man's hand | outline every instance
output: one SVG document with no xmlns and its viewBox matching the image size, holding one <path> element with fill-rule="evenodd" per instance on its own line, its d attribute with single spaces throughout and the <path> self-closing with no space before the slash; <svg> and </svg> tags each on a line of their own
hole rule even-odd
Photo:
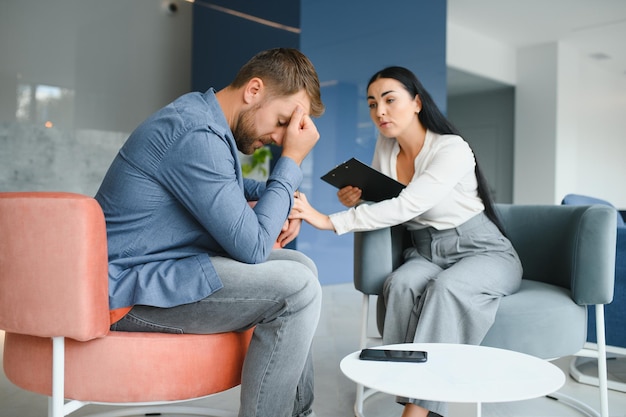
<svg viewBox="0 0 626 417">
<path fill-rule="evenodd" d="M 291 117 L 282 145 L 282 156 L 291 157 L 299 166 L 317 142 L 320 136 L 314 123 L 310 116 L 304 112 L 299 105 L 294 111 Z"/>
<path fill-rule="evenodd" d="M 299 233 L 301 226 L 302 221 L 299 219 L 288 219 L 283 226 L 282 230 L 277 239 L 277 242 L 282 249 L 284 247 L 296 238 Z"/>
</svg>

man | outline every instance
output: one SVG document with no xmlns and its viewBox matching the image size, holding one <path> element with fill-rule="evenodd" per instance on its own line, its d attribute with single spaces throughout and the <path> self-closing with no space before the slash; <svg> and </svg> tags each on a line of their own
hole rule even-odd
<svg viewBox="0 0 626 417">
<path fill-rule="evenodd" d="M 112 163 L 96 196 L 105 213 L 109 248 L 109 295 L 113 330 L 206 334 L 247 329 L 256 326 L 244 366 L 242 378 L 240 416 L 281 417 L 310 415 L 313 398 L 313 378 L 310 348 L 320 313 L 321 291 L 314 262 L 299 252 L 286 249 L 271 251 L 277 239 L 283 247 L 298 234 L 300 222 L 286 220 L 303 177 L 299 165 L 320 137 L 310 115 L 318 117 L 323 111 L 318 77 L 310 61 L 297 50 L 280 48 L 259 53 L 243 66 L 232 83 L 224 89 L 184 95 L 151 116 L 133 132 Z M 271 142 L 282 146 L 282 154 L 265 184 L 243 178 L 237 150 L 247 154 Z M 247 202 L 257 200 L 253 209 Z"/>
</svg>

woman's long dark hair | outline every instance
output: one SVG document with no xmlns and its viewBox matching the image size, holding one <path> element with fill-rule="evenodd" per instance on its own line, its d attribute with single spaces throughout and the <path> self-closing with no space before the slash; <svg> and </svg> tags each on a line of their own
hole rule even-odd
<svg viewBox="0 0 626 417">
<path fill-rule="evenodd" d="M 426 89 L 423 86 L 414 73 L 404 67 L 392 66 L 379 71 L 373 75 L 368 83 L 367 88 L 375 81 L 382 78 L 394 79 L 402 84 L 412 97 L 419 96 L 422 104 L 422 108 L 418 115 L 419 120 L 426 129 L 438 134 L 451 134 L 461 136 L 460 132 L 454 126 L 441 112 Z M 497 227 L 504 235 L 504 229 L 495 211 L 493 202 L 486 179 L 482 173 L 475 155 L 475 173 L 477 181 L 477 191 L 485 207 L 485 212 L 487 216 Z"/>
</svg>

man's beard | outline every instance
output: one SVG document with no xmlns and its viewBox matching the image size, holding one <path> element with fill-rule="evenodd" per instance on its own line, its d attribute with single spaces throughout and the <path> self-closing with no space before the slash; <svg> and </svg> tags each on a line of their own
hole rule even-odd
<svg viewBox="0 0 626 417">
<path fill-rule="evenodd" d="M 264 140 L 263 138 L 256 136 L 254 125 L 254 116 L 260 105 L 258 105 L 250 109 L 243 111 L 239 114 L 233 134 L 239 151 L 247 155 L 251 155 L 256 150 L 253 143 L 260 141 L 265 144 L 271 142 L 268 140 Z"/>
</svg>

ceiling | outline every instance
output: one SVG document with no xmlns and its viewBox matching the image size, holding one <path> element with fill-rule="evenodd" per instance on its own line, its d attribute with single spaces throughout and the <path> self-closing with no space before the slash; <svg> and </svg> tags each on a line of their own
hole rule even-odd
<svg viewBox="0 0 626 417">
<path fill-rule="evenodd" d="M 626 78 L 626 0 L 528 0 L 524 1 L 498 0 L 447 0 L 448 10 L 448 20 L 454 24 L 484 35 L 515 48 L 536 44 L 558 42 L 564 42 L 578 49 L 583 56 L 587 56 L 606 70 Z M 448 91 L 450 95 L 459 94 L 479 90 L 487 90 L 503 86 L 503 84 L 449 68 L 448 75 Z"/>
</svg>

